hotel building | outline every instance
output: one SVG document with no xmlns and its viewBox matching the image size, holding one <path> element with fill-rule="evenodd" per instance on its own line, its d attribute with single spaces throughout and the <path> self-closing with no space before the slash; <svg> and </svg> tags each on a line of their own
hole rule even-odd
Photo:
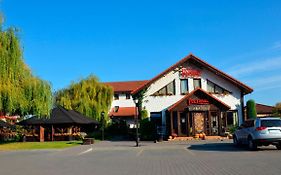
<svg viewBox="0 0 281 175">
<path fill-rule="evenodd" d="M 207 135 L 223 135 L 233 126 L 241 124 L 245 118 L 243 110 L 244 102 L 244 96 L 252 92 L 253 89 L 223 72 L 194 55 L 190 54 L 175 64 L 165 70 L 150 80 L 142 81 L 114 82 L 110 82 L 104 83 L 113 87 L 114 91 L 114 99 L 112 104 L 112 108 L 109 115 L 114 119 L 125 120 L 131 128 L 135 126 L 134 121 L 136 114 L 136 105 L 134 102 L 133 97 L 140 93 L 142 94 L 142 110 L 147 110 L 150 120 L 154 122 L 166 136 L 172 135 L 177 136 L 191 136 L 203 132 Z"/>
</svg>

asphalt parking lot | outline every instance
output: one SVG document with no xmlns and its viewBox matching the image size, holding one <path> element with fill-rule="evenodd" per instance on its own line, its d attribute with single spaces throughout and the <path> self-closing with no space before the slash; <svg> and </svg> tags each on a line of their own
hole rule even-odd
<svg viewBox="0 0 281 175">
<path fill-rule="evenodd" d="M 60 150 L 45 150 L 23 151 L 0 152 L 0 174 L 3 175 L 60 175 L 84 175 L 88 174 L 99 175 L 177 175 L 189 174 L 200 175 L 204 174 L 213 175 L 253 175 L 261 174 L 276 175 L 281 173 L 281 151 L 276 150 L 274 146 L 262 147 L 256 152 L 249 151 L 245 148 L 235 148 L 230 140 L 216 141 L 202 141 L 168 142 L 155 143 L 149 142 L 141 142 L 140 147 L 134 147 L 135 143 L 127 141 L 114 142 L 106 141 L 91 145 L 81 146 Z"/>
</svg>

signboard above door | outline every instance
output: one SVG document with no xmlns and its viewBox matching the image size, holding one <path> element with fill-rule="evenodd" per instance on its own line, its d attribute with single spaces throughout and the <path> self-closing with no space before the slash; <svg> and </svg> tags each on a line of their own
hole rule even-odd
<svg viewBox="0 0 281 175">
<path fill-rule="evenodd" d="M 210 105 L 191 105 L 193 106 L 188 106 L 188 111 L 209 111 L 210 109 Z"/>
<path fill-rule="evenodd" d="M 191 98 L 187 100 L 187 105 L 206 105 L 210 104 L 208 100 L 206 99 L 191 99 Z"/>
</svg>

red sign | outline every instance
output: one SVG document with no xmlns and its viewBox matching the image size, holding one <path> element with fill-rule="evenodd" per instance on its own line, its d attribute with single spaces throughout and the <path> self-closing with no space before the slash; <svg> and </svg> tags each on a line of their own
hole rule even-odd
<svg viewBox="0 0 281 175">
<path fill-rule="evenodd" d="M 198 105 L 204 105 L 209 104 L 209 101 L 205 99 L 188 99 L 188 105 L 193 105 L 191 104 Z"/>
<path fill-rule="evenodd" d="M 194 69 L 193 69 L 189 67 L 187 68 L 182 68 L 181 71 L 181 75 L 180 73 L 181 78 L 196 77 L 200 77 L 202 73 L 201 72 L 201 71 Z"/>
</svg>

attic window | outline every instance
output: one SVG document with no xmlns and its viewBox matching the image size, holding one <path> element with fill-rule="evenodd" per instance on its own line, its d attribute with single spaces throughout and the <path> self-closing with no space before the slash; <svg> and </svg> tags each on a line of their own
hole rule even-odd
<svg viewBox="0 0 281 175">
<path fill-rule="evenodd" d="M 208 80 L 207 81 L 207 91 L 211 93 L 218 94 L 230 94 L 231 92 L 214 83 Z"/>
<path fill-rule="evenodd" d="M 152 96 L 164 96 L 171 95 L 175 95 L 175 80 L 174 80 L 167 85 L 158 91 L 153 94 Z"/>
</svg>

